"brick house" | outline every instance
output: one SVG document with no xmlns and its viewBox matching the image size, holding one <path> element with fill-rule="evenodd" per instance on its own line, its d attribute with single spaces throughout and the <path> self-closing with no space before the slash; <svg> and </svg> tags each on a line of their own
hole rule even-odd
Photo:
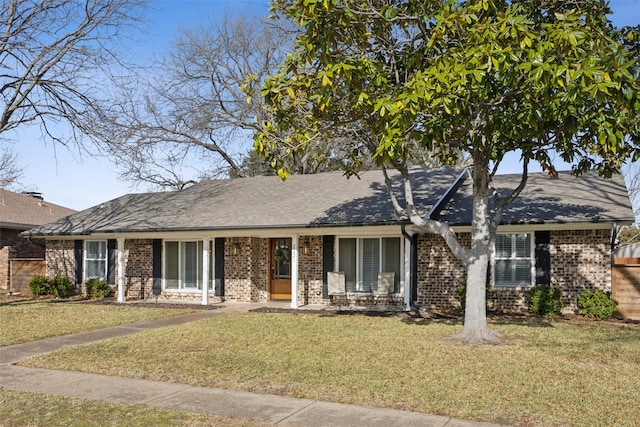
<svg viewBox="0 0 640 427">
<path fill-rule="evenodd" d="M 79 285 L 89 277 L 101 277 L 113 284 L 120 302 L 128 298 L 188 299 L 206 304 L 225 301 L 252 302 L 287 300 L 294 308 L 311 304 L 405 310 L 414 305 L 445 310 L 459 306 L 457 287 L 466 280 L 463 265 L 455 259 L 440 236 L 415 232 L 409 222 L 395 214 L 380 171 L 370 171 L 348 180 L 340 173 L 292 176 L 284 183 L 276 177 L 260 177 L 202 182 L 179 192 L 129 194 L 25 233 L 47 239 L 47 275 L 66 274 Z M 577 293 L 584 289 L 599 288 L 610 291 L 612 236 L 614 225 L 630 224 L 634 219 L 623 177 L 605 180 L 591 173 L 577 179 L 564 171 L 556 181 L 543 174 L 531 174 L 526 188 L 517 201 L 506 210 L 499 228 L 488 280 L 491 287 L 490 304 L 495 309 L 522 310 L 530 288 L 537 283 L 550 283 L 563 288 L 567 306 L 574 309 Z M 471 183 L 464 169 L 446 167 L 411 172 L 415 201 L 425 215 L 451 223 L 461 241 L 470 241 Z M 508 175 L 494 177 L 495 188 L 515 188 L 520 176 Z"/>
<path fill-rule="evenodd" d="M 28 291 L 28 280 L 33 274 L 44 274 L 44 261 L 45 251 L 43 239 L 24 239 L 18 234 L 24 231 L 56 220 L 72 214 L 77 211 L 47 202 L 38 193 L 22 194 L 0 189 L 0 289 L 23 293 Z"/>
</svg>

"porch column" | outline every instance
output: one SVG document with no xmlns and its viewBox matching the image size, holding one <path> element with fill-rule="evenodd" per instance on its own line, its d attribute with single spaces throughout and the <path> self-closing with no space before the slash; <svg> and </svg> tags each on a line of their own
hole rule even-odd
<svg viewBox="0 0 640 427">
<path fill-rule="evenodd" d="M 291 308 L 298 308 L 298 262 L 299 258 L 298 253 L 299 234 L 293 234 L 292 237 L 291 264 Z"/>
<path fill-rule="evenodd" d="M 201 305 L 208 305 L 208 294 L 209 276 L 210 252 L 209 254 L 210 244 L 210 240 L 207 238 L 203 238 L 203 252 L 202 257 L 203 261 L 202 272 L 202 298 Z"/>
<path fill-rule="evenodd" d="M 411 311 L 411 286 L 412 282 L 411 265 L 412 243 L 412 239 L 405 237 L 404 240 L 405 249 L 404 252 L 404 303 L 405 311 Z M 407 233 L 411 236 L 412 236 L 412 233 Z"/>
<path fill-rule="evenodd" d="M 125 239 L 121 237 L 117 239 L 117 272 L 118 270 L 117 279 L 117 303 L 125 303 L 125 273 L 124 250 L 124 245 Z"/>
</svg>

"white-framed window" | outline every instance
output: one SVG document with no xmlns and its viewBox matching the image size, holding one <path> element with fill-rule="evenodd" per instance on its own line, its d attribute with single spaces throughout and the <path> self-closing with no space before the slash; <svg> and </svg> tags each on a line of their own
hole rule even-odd
<svg viewBox="0 0 640 427">
<path fill-rule="evenodd" d="M 493 272 L 492 277 L 494 286 L 532 286 L 535 278 L 535 260 L 534 239 L 532 233 L 499 233 L 496 236 L 493 258 Z"/>
<path fill-rule="evenodd" d="M 177 290 L 196 291 L 202 289 L 203 275 L 203 241 L 164 241 L 164 288 L 168 290 Z M 209 276 L 207 280 L 209 290 L 213 290 L 214 259 L 213 254 L 213 242 L 209 243 Z"/>
<path fill-rule="evenodd" d="M 87 279 L 97 278 L 103 280 L 107 279 L 107 240 L 101 240 L 99 241 L 85 241 L 85 255 L 84 278 Z"/>
<path fill-rule="evenodd" d="M 345 273 L 346 292 L 376 292 L 378 288 L 378 274 L 382 272 L 394 272 L 394 293 L 400 292 L 400 284 L 402 269 L 402 239 L 398 237 L 367 237 L 363 238 L 349 237 L 338 237 L 337 270 Z"/>
</svg>

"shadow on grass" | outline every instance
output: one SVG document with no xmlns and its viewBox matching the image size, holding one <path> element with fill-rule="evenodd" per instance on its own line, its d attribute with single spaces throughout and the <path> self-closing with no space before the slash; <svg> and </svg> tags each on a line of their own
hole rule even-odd
<svg viewBox="0 0 640 427">
<path fill-rule="evenodd" d="M 5 306 L 14 306 L 34 304 L 39 303 L 50 302 L 50 300 L 43 300 L 35 298 L 19 297 L 9 297 L 5 298 L 0 298 L 0 307 Z"/>
</svg>

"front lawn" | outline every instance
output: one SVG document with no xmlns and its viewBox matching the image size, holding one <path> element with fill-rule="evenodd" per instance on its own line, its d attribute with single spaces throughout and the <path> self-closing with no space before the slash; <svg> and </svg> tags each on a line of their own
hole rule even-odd
<svg viewBox="0 0 640 427">
<path fill-rule="evenodd" d="M 455 417 L 514 425 L 597 425 L 637 426 L 640 405 L 640 326 L 628 324 L 574 320 L 555 320 L 532 318 L 502 318 L 492 321 L 492 327 L 504 335 L 504 346 L 465 346 L 443 338 L 460 331 L 461 325 L 454 321 L 439 321 L 407 317 L 375 317 L 360 315 L 273 314 L 250 313 L 243 315 L 217 317 L 181 326 L 148 331 L 135 335 L 67 349 L 21 363 L 26 366 L 73 370 L 248 391 L 280 394 L 306 398 L 410 410 Z"/>
<path fill-rule="evenodd" d="M 120 305 L 95 304 L 90 302 L 61 302 L 53 299 L 3 298 L 0 302 L 0 347 L 19 343 L 23 343 L 46 338 L 131 323 L 143 320 L 155 319 L 187 313 L 193 310 L 187 310 L 164 308 L 148 308 Z"/>
</svg>

